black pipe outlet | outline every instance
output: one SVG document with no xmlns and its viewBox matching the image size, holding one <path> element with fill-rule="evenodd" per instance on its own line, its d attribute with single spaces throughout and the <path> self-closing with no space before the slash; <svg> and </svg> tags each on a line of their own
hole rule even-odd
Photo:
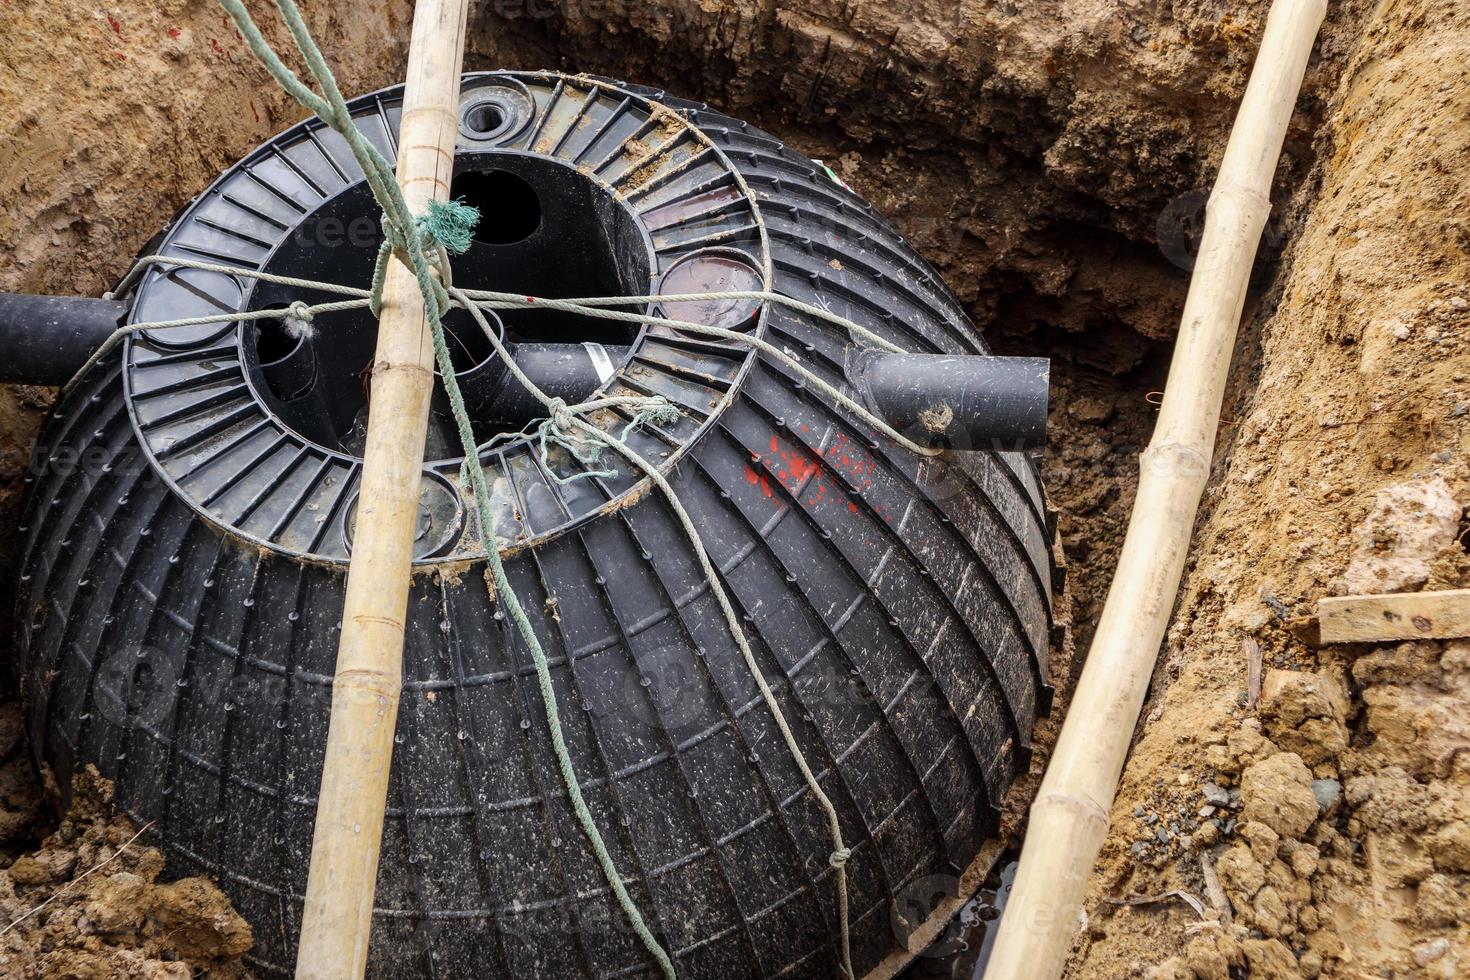
<svg viewBox="0 0 1470 980">
<path fill-rule="evenodd" d="M 304 332 L 293 335 L 273 321 L 266 321 L 266 328 L 256 325 L 257 348 L 262 374 L 271 391 L 284 403 L 292 403 L 318 390 L 317 383 L 319 374 L 317 354 L 313 344 Z M 269 346 L 265 340 L 265 336 L 278 336 L 284 340 L 278 346 Z"/>
<path fill-rule="evenodd" d="M 26 294 L 0 294 L 0 382 L 45 385 L 61 385 L 68 381 L 86 361 L 118 327 L 130 309 L 129 304 L 114 300 Z"/>
<path fill-rule="evenodd" d="M 515 345 L 512 354 L 518 367 L 550 397 L 561 398 L 570 406 L 586 400 L 602 383 L 612 377 L 615 370 L 628 356 L 630 347 L 618 345 L 587 343 L 523 343 Z M 511 428 L 546 416 L 546 409 L 525 388 L 521 383 L 507 372 L 487 406 L 486 415 Z"/>
<path fill-rule="evenodd" d="M 503 360 L 477 324 L 465 310 L 453 310 L 442 321 L 447 346 L 467 413 L 474 419 L 488 418 L 491 404 L 508 379 L 508 372 Z M 436 362 L 434 370 L 435 381 L 431 403 L 432 412 L 452 420 L 453 411 L 442 381 L 442 374 Z M 492 311 L 484 311 L 483 315 L 502 344 L 506 342 L 506 329 L 499 316 Z"/>
<path fill-rule="evenodd" d="M 1013 451 L 1035 448 L 1044 444 L 1048 405 L 1049 361 L 1045 358 L 862 352 L 848 371 L 868 407 L 901 433 L 920 444 L 945 446 L 952 449 Z"/>
</svg>

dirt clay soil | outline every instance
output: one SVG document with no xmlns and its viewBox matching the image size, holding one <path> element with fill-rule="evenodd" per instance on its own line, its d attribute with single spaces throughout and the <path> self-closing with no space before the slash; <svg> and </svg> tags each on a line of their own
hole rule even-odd
<svg viewBox="0 0 1470 980">
<path fill-rule="evenodd" d="M 1241 330 L 1215 463 L 1183 588 L 1126 769 L 1068 972 L 1074 978 L 1467 977 L 1470 964 L 1470 640 L 1323 647 L 1311 617 L 1322 596 L 1470 586 L 1470 7 L 1452 0 L 1333 0 L 1277 170 L 1273 212 Z M 1269 7 L 1263 0 L 642 0 L 498 0 L 474 4 L 467 68 L 561 68 L 660 86 L 746 118 L 826 162 L 889 217 L 948 280 L 1002 352 L 1052 356 L 1055 387 L 1046 474 L 1069 563 L 1069 640 L 1053 655 L 1061 708 L 1103 603 L 1189 274 L 1191 242 Z M 111 5 L 0 0 L 0 291 L 100 295 L 181 205 L 256 144 L 303 115 L 258 69 L 217 7 L 201 0 L 121 0 Z M 33 769 L 9 670 L 0 676 L 0 976 L 20 978 L 242 977 L 252 931 L 210 881 L 172 881 L 148 831 L 108 814 L 105 785 L 89 780 L 59 822 Z M 411 6 L 407 0 L 302 5 L 349 95 L 401 80 Z M 18 503 L 36 429 L 54 391 L 0 386 L 0 574 L 12 576 Z M 1055 726 L 1039 731 L 1036 765 L 1008 800 L 1008 831 L 1018 832 Z"/>
</svg>

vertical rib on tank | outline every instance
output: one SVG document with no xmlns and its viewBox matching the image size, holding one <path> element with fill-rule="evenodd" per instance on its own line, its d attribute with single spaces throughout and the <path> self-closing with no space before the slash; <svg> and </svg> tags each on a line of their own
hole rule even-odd
<svg viewBox="0 0 1470 980">
<path fill-rule="evenodd" d="M 495 501 L 499 539 L 487 543 L 460 489 L 456 442 L 440 416 L 432 422 L 369 972 L 373 977 L 654 977 L 658 972 L 618 909 L 574 819 L 554 759 L 529 654 L 486 587 L 483 553 L 496 545 L 549 656 L 566 738 L 589 805 L 633 896 L 683 977 L 830 977 L 839 969 L 836 898 L 824 821 L 755 687 L 673 512 L 625 461 L 609 454 L 594 467 L 511 434 L 528 420 L 513 399 L 490 397 L 503 375 L 466 321 L 449 324 L 466 371 L 486 370 L 476 428 Z M 290 971 L 300 921 L 354 511 L 371 317 L 323 314 L 313 339 L 280 334 L 267 321 L 137 335 L 60 400 L 43 433 L 23 531 L 22 662 L 33 746 L 63 787 L 86 764 L 113 782 L 118 807 L 155 828 L 173 874 L 212 874 L 256 931 L 251 966 L 267 976 Z M 661 465 L 695 522 L 796 738 L 837 810 L 846 840 L 857 972 L 869 973 L 982 855 L 1008 784 L 1028 765 L 1030 729 L 1049 702 L 1050 540 L 1036 467 L 1024 454 L 979 446 L 921 458 L 880 437 L 751 347 L 660 327 L 659 318 L 694 319 L 749 332 L 795 354 L 827 381 L 849 389 L 858 343 L 833 324 L 770 303 L 628 303 L 649 319 L 637 326 L 530 309 L 503 312 L 504 338 L 602 394 L 665 395 L 680 419 L 633 429 L 629 445 Z M 455 192 L 486 208 L 474 248 L 454 264 L 457 285 L 550 296 L 629 295 L 767 288 L 850 318 L 913 353 L 984 353 L 983 341 L 936 275 L 873 210 L 815 164 L 745 123 L 650 90 L 555 72 L 466 75 Z M 351 284 L 363 282 L 380 240 L 370 196 L 345 146 L 320 124 L 302 123 L 262 146 L 199 196 L 169 229 L 159 253 Z M 300 295 L 229 275 L 154 268 L 129 299 L 134 323 L 206 311 L 282 307 Z M 352 103 L 357 123 L 392 160 L 401 90 L 388 89 Z M 612 408 L 595 422 L 619 433 L 630 418 Z"/>
</svg>

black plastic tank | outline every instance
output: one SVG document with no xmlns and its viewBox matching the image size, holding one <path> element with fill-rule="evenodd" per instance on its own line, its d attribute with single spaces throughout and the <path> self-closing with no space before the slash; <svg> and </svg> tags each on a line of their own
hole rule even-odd
<svg viewBox="0 0 1470 980">
<path fill-rule="evenodd" d="M 656 969 L 617 909 L 569 807 L 551 751 L 529 656 L 485 585 L 483 553 L 497 546 L 546 647 L 576 771 L 619 871 L 683 978 L 830 977 L 839 973 L 836 898 L 825 825 L 749 675 L 667 504 L 615 455 L 601 462 L 616 474 L 561 482 L 587 467 L 556 449 L 545 463 L 517 431 L 532 415 L 461 311 L 448 321 L 494 496 L 499 539 L 487 543 L 464 497 L 452 429 L 437 414 L 429 437 L 393 771 L 369 967 L 372 977 L 656 977 Z M 21 664 L 33 747 L 63 789 L 88 764 L 114 783 L 118 807 L 155 828 L 174 873 L 214 875 L 256 931 L 250 962 L 265 976 L 290 971 L 300 922 L 356 498 L 374 322 L 366 313 L 323 314 L 305 331 L 270 319 L 133 335 L 58 402 L 41 438 L 23 531 Z M 664 395 L 681 411 L 677 422 L 634 429 L 631 445 L 672 472 L 805 754 L 837 808 L 848 845 L 853 945 L 859 977 L 893 954 L 928 915 L 934 888 L 981 860 L 1007 786 L 1028 763 L 1031 726 L 1047 708 L 1052 541 L 1034 460 L 1023 451 L 980 445 L 923 458 L 882 437 L 749 348 L 660 326 L 665 316 L 746 330 L 801 356 L 820 376 L 859 395 L 860 345 L 840 327 L 772 303 L 729 301 L 649 303 L 641 326 L 531 308 L 502 314 L 506 339 L 572 400 L 592 393 Z M 456 284 L 546 296 L 670 294 L 765 287 L 856 321 L 915 354 L 978 355 L 987 349 L 955 298 L 884 220 L 819 165 L 741 121 L 652 90 L 555 72 L 467 74 L 453 193 L 483 209 L 473 248 L 454 262 Z M 365 285 L 381 236 L 371 195 L 341 138 L 311 120 L 270 140 L 197 197 L 160 239 L 159 254 Z M 288 306 L 301 292 L 211 271 L 152 268 L 126 298 L 131 322 Z M 354 100 L 355 121 L 391 161 L 399 119 L 399 88 Z M 629 418 L 607 410 L 596 423 L 619 432 Z"/>
</svg>

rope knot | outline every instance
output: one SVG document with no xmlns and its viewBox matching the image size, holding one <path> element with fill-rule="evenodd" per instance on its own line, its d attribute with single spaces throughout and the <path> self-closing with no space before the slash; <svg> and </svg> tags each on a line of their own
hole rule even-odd
<svg viewBox="0 0 1470 980">
<path fill-rule="evenodd" d="M 679 409 L 663 395 L 657 395 L 647 399 L 635 416 L 635 423 L 649 421 L 661 424 L 667 424 L 675 422 L 679 419 L 680 415 Z"/>
<path fill-rule="evenodd" d="M 292 302 L 280 319 L 287 334 L 294 339 L 304 338 L 309 340 L 315 338 L 314 314 L 311 308 L 302 301 L 298 300 Z"/>
<path fill-rule="evenodd" d="M 462 255 L 470 248 L 473 231 L 480 217 L 480 210 L 463 202 L 463 197 L 444 202 L 429 200 L 426 212 L 415 219 L 416 225 L 421 235 L 434 245 L 441 247 L 451 255 Z"/>
<path fill-rule="evenodd" d="M 851 848 L 844 847 L 833 851 L 829 858 L 829 865 L 834 869 L 841 870 L 851 856 L 852 852 Z"/>
<path fill-rule="evenodd" d="M 646 423 L 667 424 L 677 421 L 681 415 L 678 408 L 662 395 L 633 399 L 631 406 L 635 410 L 631 420 L 623 429 L 618 440 L 625 443 L 630 433 Z"/>
<path fill-rule="evenodd" d="M 426 212 L 412 219 L 412 228 L 405 228 L 385 210 L 380 219 L 384 237 L 375 265 L 370 290 L 369 308 L 375 316 L 380 316 L 382 292 L 390 256 L 397 257 L 402 264 L 410 269 L 417 269 L 417 259 L 422 258 L 424 265 L 439 273 L 438 281 L 429 276 L 426 280 L 419 271 L 421 289 L 425 292 L 425 303 L 432 292 L 441 316 L 454 306 L 448 291 L 452 286 L 452 269 L 448 257 L 466 252 L 472 240 L 471 233 L 479 218 L 478 209 L 457 200 L 446 202 L 430 201 Z"/>
<path fill-rule="evenodd" d="M 549 421 L 560 430 L 563 436 L 571 425 L 574 414 L 563 399 L 559 397 L 553 397 L 546 404 Z"/>
</svg>

